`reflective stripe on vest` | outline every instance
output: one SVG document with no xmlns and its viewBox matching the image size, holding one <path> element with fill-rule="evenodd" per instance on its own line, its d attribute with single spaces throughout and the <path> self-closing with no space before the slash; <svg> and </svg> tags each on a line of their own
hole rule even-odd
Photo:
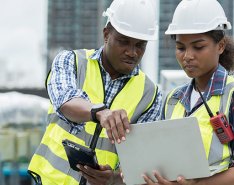
<svg viewBox="0 0 234 185">
<path fill-rule="evenodd" d="M 73 127 L 60 119 L 58 117 L 51 106 L 48 111 L 48 119 L 49 123 L 40 145 L 37 150 L 30 163 L 29 169 L 41 176 L 42 182 L 51 181 L 51 184 L 79 184 L 80 177 L 78 173 L 70 168 L 65 151 L 62 145 L 62 139 L 68 139 L 85 146 L 89 146 L 97 123 L 91 122 L 86 122 L 84 129 L 80 132 L 75 134 L 72 131 Z M 140 71 L 138 76 L 132 77 L 114 99 L 111 105 L 110 109 L 125 109 L 130 120 L 133 123 L 140 117 L 142 113 L 150 107 L 156 95 L 157 87 Z M 79 50 L 75 51 L 74 50 L 77 69 L 77 88 L 82 89 L 87 93 L 92 103 L 100 103 L 104 101 L 104 88 L 98 62 L 89 58 L 89 56 L 93 54 L 94 50 Z M 107 137 L 105 129 L 103 129 L 98 140 L 97 146 L 95 150 L 97 155 L 98 163 L 103 165 L 108 164 L 114 169 L 118 162 L 115 146 L 111 143 Z"/>
<path fill-rule="evenodd" d="M 202 138 L 210 168 L 212 173 L 216 173 L 221 171 L 227 169 L 230 161 L 231 150 L 228 144 L 222 145 L 214 132 L 212 127 L 210 124 L 210 118 L 206 110 L 204 105 L 201 105 L 191 116 L 196 116 L 199 121 L 199 125 L 202 136 Z M 207 101 L 209 107 L 214 115 L 215 115 L 217 111 L 224 113 L 228 119 L 229 113 L 229 109 L 233 92 L 234 92 L 234 80 L 231 76 L 227 78 L 226 86 L 224 90 L 224 94 L 221 96 L 212 96 L 209 101 Z M 172 96 L 176 89 L 169 94 L 165 108 L 165 119 L 174 119 L 184 117 L 185 110 L 182 104 L 176 99 L 172 97 Z"/>
</svg>

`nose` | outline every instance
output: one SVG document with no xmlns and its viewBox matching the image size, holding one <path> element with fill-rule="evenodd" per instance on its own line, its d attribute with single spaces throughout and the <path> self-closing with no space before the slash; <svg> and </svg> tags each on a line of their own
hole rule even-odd
<svg viewBox="0 0 234 185">
<path fill-rule="evenodd" d="M 190 50 L 192 49 L 186 49 L 183 59 L 183 60 L 187 62 L 194 59 L 194 56 L 192 51 Z"/>
<path fill-rule="evenodd" d="M 130 57 L 137 57 L 138 53 L 137 55 L 137 48 L 135 46 L 129 45 L 127 48 L 125 54 L 126 52 L 126 56 L 127 55 Z"/>
</svg>

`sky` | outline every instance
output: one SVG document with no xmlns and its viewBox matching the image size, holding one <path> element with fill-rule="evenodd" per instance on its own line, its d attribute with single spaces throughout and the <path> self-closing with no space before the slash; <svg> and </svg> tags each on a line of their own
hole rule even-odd
<svg viewBox="0 0 234 185">
<path fill-rule="evenodd" d="M 31 1 L 33 0 L 0 0 L 1 4 L 0 9 L 0 26 L 1 24 L 0 33 L 0 87 L 42 87 L 44 83 L 45 75 L 46 59 L 45 55 L 46 49 L 46 30 L 47 4 L 47 0 Z"/>
</svg>

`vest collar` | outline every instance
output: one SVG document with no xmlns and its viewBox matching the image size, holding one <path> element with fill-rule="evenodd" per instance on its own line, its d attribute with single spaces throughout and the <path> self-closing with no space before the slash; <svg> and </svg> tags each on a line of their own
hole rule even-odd
<svg viewBox="0 0 234 185">
<path fill-rule="evenodd" d="M 209 81 L 206 90 L 203 95 L 207 102 L 209 100 L 211 96 L 219 95 L 223 95 L 224 94 L 224 90 L 226 83 L 226 81 L 228 74 L 224 67 L 220 65 L 219 65 Z M 182 86 L 176 90 L 172 97 L 173 97 L 180 100 L 179 101 L 185 106 L 186 111 L 190 111 L 190 96 L 192 92 L 194 81 L 194 79 L 192 79 L 191 82 Z M 200 98 L 198 102 L 195 106 L 201 103 L 201 99 Z"/>
</svg>

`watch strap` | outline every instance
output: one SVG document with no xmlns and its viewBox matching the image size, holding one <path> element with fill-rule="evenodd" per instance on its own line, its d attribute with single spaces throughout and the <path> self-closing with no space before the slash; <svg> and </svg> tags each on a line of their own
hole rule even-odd
<svg viewBox="0 0 234 185">
<path fill-rule="evenodd" d="M 97 112 L 101 111 L 107 108 L 105 104 L 97 104 L 99 105 L 95 105 L 91 110 L 91 117 L 93 122 L 98 123 L 99 123 L 99 121 L 96 116 Z"/>
</svg>

